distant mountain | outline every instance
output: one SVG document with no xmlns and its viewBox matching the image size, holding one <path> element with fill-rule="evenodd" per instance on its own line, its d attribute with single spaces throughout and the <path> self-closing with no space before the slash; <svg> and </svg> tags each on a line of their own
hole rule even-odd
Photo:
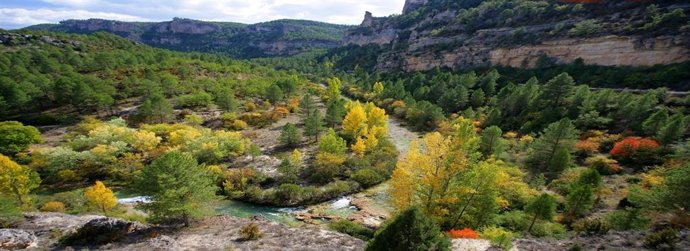
<svg viewBox="0 0 690 251">
<path fill-rule="evenodd" d="M 633 0 L 440 0 L 407 0 L 402 14 L 385 17 L 375 17 L 368 11 L 361 25 L 348 31 L 342 44 L 349 46 L 330 51 L 341 59 L 341 64 L 385 71 L 397 70 L 416 71 L 432 69 L 437 67 L 457 70 L 501 66 L 520 68 L 537 68 L 552 65 L 574 63 L 607 66 L 642 66 L 665 65 L 690 61 L 690 2 L 674 0 L 651 1 Z"/>
<path fill-rule="evenodd" d="M 350 26 L 302 20 L 279 20 L 254 24 L 246 24 L 227 22 L 210 22 L 179 18 L 175 18 L 171 21 L 163 22 L 127 22 L 97 19 L 63 21 L 58 24 L 41 24 L 25 28 L 31 30 L 44 30 L 58 32 L 89 34 L 96 32 L 109 32 L 129 39 L 138 42 L 161 48 L 183 51 L 216 52 L 239 58 L 248 58 L 278 56 L 288 56 L 314 49 L 324 49 L 338 47 L 344 33 Z"/>
</svg>

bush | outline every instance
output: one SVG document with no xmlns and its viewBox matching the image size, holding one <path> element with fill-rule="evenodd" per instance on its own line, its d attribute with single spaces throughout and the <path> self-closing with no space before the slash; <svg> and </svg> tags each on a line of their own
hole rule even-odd
<svg viewBox="0 0 690 251">
<path fill-rule="evenodd" d="M 660 249 L 664 248 L 673 249 L 675 245 L 679 240 L 677 231 L 669 228 L 649 235 L 645 237 L 644 245 L 649 248 L 656 249 Z"/>
<path fill-rule="evenodd" d="M 449 232 L 449 236 L 454 239 L 478 239 L 479 235 L 473 230 L 469 228 L 466 228 L 461 230 L 451 229 Z"/>
<path fill-rule="evenodd" d="M 642 216 L 639 209 L 629 208 L 623 210 L 618 210 L 611 213 L 607 216 L 607 221 L 613 229 L 622 231 L 631 230 L 642 230 L 646 228 L 649 223 L 649 219 Z"/>
<path fill-rule="evenodd" d="M 578 23 L 569 31 L 569 35 L 574 36 L 590 36 L 597 33 L 601 30 L 601 25 L 597 23 L 596 22 L 596 21 L 592 19 L 588 19 Z"/>
<path fill-rule="evenodd" d="M 14 226 L 19 223 L 24 219 L 21 212 L 20 208 L 15 205 L 14 201 L 1 195 L 0 196 L 0 228 L 9 228 Z"/>
<path fill-rule="evenodd" d="M 213 103 L 212 99 L 213 99 L 211 95 L 205 92 L 201 91 L 201 92 L 178 96 L 176 100 L 176 106 L 184 108 L 193 108 L 208 107 Z"/>
<path fill-rule="evenodd" d="M 46 203 L 40 208 L 40 211 L 45 212 L 59 212 L 61 213 L 65 211 L 65 205 L 61 202 L 55 201 L 51 201 Z"/>
<path fill-rule="evenodd" d="M 302 187 L 298 185 L 294 184 L 281 184 L 275 191 L 275 203 L 278 203 L 288 205 L 293 205 L 299 203 L 302 199 Z"/>
<path fill-rule="evenodd" d="M 562 225 L 557 223 L 551 222 L 544 222 L 542 223 L 537 223 L 532 229 L 530 234 L 536 237 L 549 237 L 560 238 L 564 236 L 567 232 L 566 228 Z"/>
<path fill-rule="evenodd" d="M 523 211 L 514 210 L 498 215 L 496 218 L 496 224 L 514 231 L 523 231 L 527 230 L 530 224 L 528 217 Z"/>
<path fill-rule="evenodd" d="M 515 234 L 502 228 L 498 227 L 488 227 L 481 232 L 481 238 L 487 239 L 491 242 L 492 246 L 497 247 L 504 250 L 509 250 L 513 247 L 512 240 L 515 236 Z"/>
<path fill-rule="evenodd" d="M 240 229 L 240 235 L 241 239 L 246 241 L 251 240 L 256 240 L 262 237 L 262 233 L 260 231 L 259 226 L 255 223 L 252 222 L 244 226 Z"/>
<path fill-rule="evenodd" d="M 600 174 L 604 175 L 608 175 L 617 174 L 621 172 L 622 168 L 617 161 L 606 157 L 602 155 L 598 155 L 596 156 L 590 157 L 585 160 L 585 164 L 591 168 L 596 169 Z"/>
<path fill-rule="evenodd" d="M 573 229 L 578 233 L 582 233 L 586 235 L 603 235 L 607 233 L 612 227 L 607 222 L 597 218 L 592 218 L 590 219 L 582 219 L 578 221 L 573 224 Z"/>
<path fill-rule="evenodd" d="M 352 179 L 360 184 L 363 188 L 367 188 L 380 183 L 384 181 L 385 179 L 384 177 L 377 172 L 371 169 L 365 168 L 366 169 L 361 169 L 355 172 L 355 173 L 352 177 Z"/>
<path fill-rule="evenodd" d="M 338 220 L 340 221 L 329 222 L 328 227 L 332 230 L 347 234 L 349 235 L 366 241 L 374 237 L 374 231 L 368 228 L 350 221 L 348 220 Z"/>
</svg>

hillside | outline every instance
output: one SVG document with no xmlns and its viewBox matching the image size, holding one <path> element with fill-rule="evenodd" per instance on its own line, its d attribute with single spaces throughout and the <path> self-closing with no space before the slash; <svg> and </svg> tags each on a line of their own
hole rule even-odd
<svg viewBox="0 0 690 251">
<path fill-rule="evenodd" d="M 690 60 L 690 5 L 681 1 L 659 1 L 655 4 L 626 1 L 587 1 L 594 3 L 586 4 L 565 3 L 574 1 L 538 1 L 532 0 L 512 1 L 494 0 L 486 1 L 466 0 L 460 1 L 438 0 L 407 0 L 403 14 L 386 17 L 375 17 L 367 12 L 361 25 L 348 31 L 343 43 L 351 46 L 362 46 L 372 53 L 367 62 L 357 62 L 384 71 L 398 70 L 411 71 L 429 70 L 436 67 L 460 70 L 482 67 L 501 66 L 520 68 L 537 68 L 553 65 L 574 63 L 604 66 L 627 66 L 642 67 L 680 63 Z"/>
<path fill-rule="evenodd" d="M 126 22 L 97 19 L 63 21 L 58 24 L 45 24 L 32 26 L 25 28 L 31 30 L 44 30 L 56 32 L 87 34 L 102 31 L 109 32 L 129 39 L 156 47 L 180 51 L 215 52 L 239 58 L 248 58 L 272 56 L 286 56 L 296 54 L 313 49 L 332 48 L 338 46 L 345 30 L 348 26 L 301 20 L 279 20 L 255 24 L 246 24 L 226 22 L 208 22 L 188 19 L 176 18 L 171 21 L 161 22 Z"/>
</svg>

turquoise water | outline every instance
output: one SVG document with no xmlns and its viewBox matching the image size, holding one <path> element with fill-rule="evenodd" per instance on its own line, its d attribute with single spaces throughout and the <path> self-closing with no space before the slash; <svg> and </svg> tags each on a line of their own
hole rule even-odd
<svg viewBox="0 0 690 251">
<path fill-rule="evenodd" d="M 265 206 L 257 205 L 240 201 L 224 200 L 215 208 L 216 212 L 223 215 L 228 215 L 237 217 L 248 218 L 258 215 L 270 220 L 283 223 L 290 225 L 297 225 L 301 223 L 294 218 L 290 213 L 303 208 L 294 207 L 290 208 L 284 208 Z"/>
</svg>

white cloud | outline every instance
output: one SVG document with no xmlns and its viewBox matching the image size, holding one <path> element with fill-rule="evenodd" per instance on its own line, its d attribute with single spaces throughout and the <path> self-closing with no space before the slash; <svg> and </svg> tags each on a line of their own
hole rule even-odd
<svg viewBox="0 0 690 251">
<path fill-rule="evenodd" d="M 18 8 L 0 8 L 0 27 L 15 28 L 24 27 L 29 25 L 45 23 L 54 23 L 68 19 L 81 19 L 96 18 L 129 21 L 147 21 L 148 19 L 136 16 L 123 14 L 103 12 L 94 12 L 82 10 L 64 10 L 42 9 L 33 9 L 33 10 Z"/>
<path fill-rule="evenodd" d="M 178 17 L 214 21 L 223 21 L 247 23 L 255 23 L 285 18 L 296 19 L 304 19 L 344 24 L 359 24 L 362 20 L 365 11 L 371 11 L 376 16 L 383 16 L 401 12 L 405 0 L 256 0 L 152 0 L 146 1 L 128 0 L 42 0 L 44 6 L 33 9 L 28 7 L 12 8 L 4 8 L 0 2 L 0 27 L 13 28 L 41 23 L 53 23 L 66 19 L 77 19 L 98 18 L 128 21 L 140 21 L 144 20 L 163 21 Z"/>
</svg>

